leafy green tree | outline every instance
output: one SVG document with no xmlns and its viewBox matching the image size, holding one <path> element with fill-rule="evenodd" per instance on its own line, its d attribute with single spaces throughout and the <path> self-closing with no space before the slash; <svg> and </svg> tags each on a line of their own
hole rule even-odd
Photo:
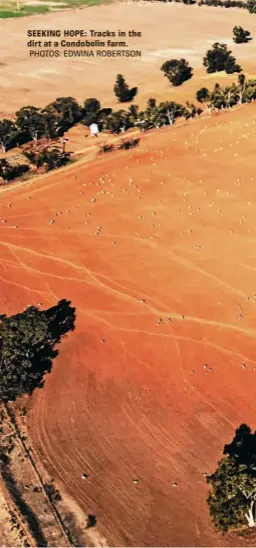
<svg viewBox="0 0 256 548">
<path fill-rule="evenodd" d="M 244 85 L 243 95 L 243 99 L 245 102 L 249 102 L 256 99 L 256 80 L 252 79 L 246 81 Z"/>
<path fill-rule="evenodd" d="M 164 76 L 168 78 L 169 82 L 174 86 L 178 86 L 191 78 L 193 74 L 192 71 L 193 69 L 191 68 L 186 60 L 182 58 L 183 59 L 172 59 L 166 62 L 162 65 L 160 70 L 164 72 Z"/>
<path fill-rule="evenodd" d="M 241 72 L 238 76 L 238 87 L 239 99 L 239 103 L 242 104 L 244 99 L 244 94 L 246 86 L 246 78 L 244 74 L 242 73 Z"/>
<path fill-rule="evenodd" d="M 245 43 L 249 42 L 252 38 L 251 37 L 251 33 L 240 26 L 235 26 L 233 29 L 233 41 L 238 44 Z"/>
<path fill-rule="evenodd" d="M 128 108 L 128 113 L 129 121 L 131 125 L 132 126 L 136 125 L 138 120 L 138 105 L 130 105 Z"/>
<path fill-rule="evenodd" d="M 21 176 L 25 173 L 30 169 L 28 165 L 26 164 L 22 164 L 14 165 L 10 164 L 8 160 L 6 158 L 2 158 L 1 160 L 0 158 L 0 177 L 6 182 L 10 181 L 16 178 Z"/>
<path fill-rule="evenodd" d="M 95 98 L 89 98 L 84 101 L 83 115 L 83 121 L 84 125 L 89 126 L 93 123 L 97 123 L 98 121 L 99 115 L 101 111 L 101 105 L 99 101 Z"/>
<path fill-rule="evenodd" d="M 129 114 L 127 111 L 120 109 L 122 110 L 115 111 L 105 118 L 103 128 L 106 130 L 110 131 L 112 133 L 118 134 L 125 131 L 131 127 L 132 127 L 132 124 L 130 119 Z"/>
<path fill-rule="evenodd" d="M 160 113 L 164 118 L 163 119 L 164 124 L 168 125 L 172 125 L 175 121 L 176 118 L 181 117 L 184 113 L 184 107 L 180 104 L 172 101 L 169 101 L 160 103 L 158 108 Z"/>
<path fill-rule="evenodd" d="M 17 144 L 17 139 L 19 131 L 17 127 L 12 121 L 7 119 L 2 119 L 4 120 L 0 120 L 0 146 L 1 146 L 4 153 L 10 148 L 11 148 Z"/>
<path fill-rule="evenodd" d="M 256 0 L 247 0 L 247 8 L 250 13 L 256 13 Z"/>
<path fill-rule="evenodd" d="M 59 115 L 52 109 L 42 110 L 43 117 L 45 130 L 45 137 L 49 140 L 56 139 L 59 135 Z"/>
<path fill-rule="evenodd" d="M 161 123 L 160 116 L 161 118 L 160 113 L 156 103 L 156 100 L 153 98 L 149 98 L 144 114 L 144 119 L 147 124 L 148 128 L 151 127 L 160 127 Z"/>
<path fill-rule="evenodd" d="M 66 131 L 72 127 L 82 119 L 83 112 L 81 107 L 75 99 L 71 97 L 62 97 L 57 99 L 45 107 L 44 112 L 44 116 L 47 112 L 52 118 L 53 122 L 53 131 L 56 136 L 61 136 Z"/>
<path fill-rule="evenodd" d="M 0 400 L 5 401 L 12 400 L 24 393 L 30 393 L 36 379 L 42 376 L 35 372 L 33 366 L 33 359 L 43 344 L 47 337 L 48 322 L 45 314 L 40 312 L 36 307 L 29 307 L 22 313 L 11 317 L 1 316 L 0 331 L 1 350 L 0 361 L 0 371 L 1 375 L 0 384 Z"/>
<path fill-rule="evenodd" d="M 59 148 L 60 147 L 54 146 L 56 147 L 45 147 L 41 149 L 35 147 L 29 150 L 23 152 L 24 156 L 33 164 L 34 164 L 38 169 L 43 166 L 46 172 L 60 167 L 66 164 L 70 161 L 70 153 L 66 152 Z"/>
<path fill-rule="evenodd" d="M 59 342 L 64 334 L 68 331 L 74 329 L 75 313 L 75 309 L 71 308 L 69 301 L 63 300 L 58 302 L 56 306 L 44 311 L 39 311 L 36 307 L 32 306 L 22 312 L 9 317 L 5 315 L 0 315 L 0 400 L 5 402 L 14 400 L 25 393 L 31 394 L 34 388 L 42 386 L 43 376 L 51 368 L 52 360 L 58 353 L 54 348 L 54 345 Z"/>
<path fill-rule="evenodd" d="M 149 98 L 147 104 L 147 108 L 150 110 L 154 109 L 155 107 L 156 109 L 156 99 L 154 98 Z"/>
<path fill-rule="evenodd" d="M 227 44 L 214 43 L 212 48 L 207 51 L 205 56 L 203 60 L 203 65 L 205 66 L 208 73 L 212 73 L 226 70 L 227 73 L 238 72 L 242 69 L 236 62 L 235 57 L 231 56 L 231 52 L 227 48 Z"/>
<path fill-rule="evenodd" d="M 138 91 L 136 87 L 130 89 L 124 78 L 122 74 L 118 74 L 116 78 L 116 81 L 114 87 L 114 92 L 119 102 L 128 102 L 133 100 Z"/>
<path fill-rule="evenodd" d="M 197 101 L 201 103 L 205 102 L 209 100 L 210 96 L 209 90 L 205 87 L 201 87 L 196 93 L 196 97 Z"/>
<path fill-rule="evenodd" d="M 190 103 L 189 101 L 186 101 L 186 104 L 183 113 L 183 115 L 187 121 L 190 118 L 198 117 L 201 114 L 202 110 L 202 109 L 195 106 L 194 103 Z"/>
<path fill-rule="evenodd" d="M 224 456 L 219 462 L 215 472 L 207 477 L 207 483 L 211 485 L 211 489 L 207 500 L 212 518 L 216 528 L 224 532 L 232 528 L 237 528 L 246 525 L 253 528 L 256 524 L 255 519 L 256 487 L 256 432 L 252 433 L 250 428 L 246 425 L 241 425 L 236 431 L 235 437 L 232 442 L 224 447 Z"/>
<path fill-rule="evenodd" d="M 22 107 L 16 114 L 16 124 L 28 140 L 32 139 L 32 140 L 36 141 L 45 135 L 45 128 L 44 117 L 42 112 L 39 108 L 32 106 L 28 106 L 26 107 Z"/>
</svg>

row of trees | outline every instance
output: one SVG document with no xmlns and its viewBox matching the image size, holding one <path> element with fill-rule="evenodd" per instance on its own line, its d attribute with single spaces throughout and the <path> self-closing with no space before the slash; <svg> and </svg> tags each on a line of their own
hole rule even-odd
<svg viewBox="0 0 256 548">
<path fill-rule="evenodd" d="M 230 86 L 224 86 L 222 87 L 217 83 L 212 91 L 205 87 L 199 89 L 196 94 L 196 99 L 201 103 L 207 103 L 208 105 L 218 109 L 225 108 L 230 108 L 237 104 L 248 103 L 252 101 L 256 100 L 256 79 L 246 79 L 245 75 L 241 73 L 238 76 L 238 81 Z"/>
<path fill-rule="evenodd" d="M 81 122 L 88 126 L 98 120 L 107 129 L 111 129 L 115 122 L 111 108 L 101 108 L 100 102 L 94 98 L 86 99 L 83 106 L 79 105 L 76 99 L 69 97 L 60 97 L 42 109 L 32 106 L 22 107 L 16 114 L 16 120 L 0 119 L 0 145 L 3 152 L 32 140 L 36 142 L 43 137 L 50 140 L 60 137 L 69 129 L 77 123 Z M 215 43 L 206 53 L 203 63 L 209 73 L 224 70 L 228 73 L 239 72 L 241 68 L 225 44 Z M 192 77 L 193 72 L 187 61 L 183 59 L 170 59 L 161 66 L 161 70 L 168 79 L 174 86 L 178 86 Z M 129 88 L 122 74 L 118 74 L 114 88 L 115 95 L 121 103 L 133 100 L 137 92 L 137 88 Z M 234 32 L 237 40 L 249 40 L 248 32 L 240 27 L 235 27 Z"/>
<path fill-rule="evenodd" d="M 94 122 L 100 123 L 101 128 L 116 132 L 116 118 L 118 118 L 117 126 L 119 126 L 120 111 L 114 112 L 109 108 L 101 108 L 100 102 L 95 98 L 87 98 L 82 107 L 75 98 L 69 97 L 60 97 L 42 109 L 32 106 L 22 107 L 16 114 L 16 120 L 0 119 L 0 145 L 4 153 L 11 148 L 21 145 L 31 140 L 35 142 L 44 137 L 50 140 L 58 138 L 77 123 L 81 122 L 88 126 Z M 206 53 L 203 63 L 209 73 L 224 70 L 228 73 L 239 72 L 241 68 L 225 44 L 216 43 Z M 162 65 L 161 70 L 168 79 L 174 86 L 178 86 L 192 77 L 192 69 L 185 59 L 171 59 Z M 114 88 L 115 93 L 120 102 L 132 101 L 137 92 L 137 88 L 129 88 L 123 76 L 118 74 Z M 131 127 L 129 119 L 133 116 L 122 115 L 124 122 L 124 129 Z M 236 36 L 241 40 L 241 33 L 249 32 L 236 26 Z"/>
<path fill-rule="evenodd" d="M 184 104 L 173 101 L 168 101 L 157 103 L 154 98 L 149 98 L 145 110 L 140 110 L 138 105 L 130 105 L 127 110 L 121 109 L 114 111 L 112 109 L 102 108 L 100 102 L 95 98 L 88 98 L 84 104 L 84 116 L 83 123 L 89 125 L 94 122 L 98 124 L 100 130 L 116 134 L 124 132 L 133 127 L 137 127 L 143 131 L 173 124 L 178 117 L 187 119 L 197 117 L 201 114 L 202 108 L 198 107 L 193 103 L 188 101 Z M 217 109 L 230 108 L 237 104 L 250 102 L 256 99 L 256 79 L 246 80 L 245 75 L 240 72 L 237 82 L 227 86 L 216 84 L 213 90 L 203 87 L 197 91 L 196 98 L 199 103 L 206 103 L 208 107 L 213 107 Z M 61 147 L 40 145 L 36 143 L 27 147 L 24 147 L 23 154 L 37 169 L 43 167 L 47 170 L 56 168 L 68 162 L 71 154 L 65 152 Z M 27 164 L 11 166 L 5 157 L 0 162 L 0 175 L 6 182 L 25 173 L 29 168 Z M 26 107 L 26 123 L 27 131 L 39 138 L 40 132 L 35 133 L 37 128 L 34 114 L 34 107 L 31 107 L 31 122 L 29 115 L 29 107 Z M 72 105 L 76 99 L 69 98 Z M 7 131 L 10 126 L 6 124 Z M 1 121 L 0 123 L 0 135 L 1 133 Z"/>
<path fill-rule="evenodd" d="M 77 101 L 71 97 L 63 97 L 57 99 L 42 109 L 32 106 L 22 107 L 16 114 L 16 118 L 13 120 L 4 119 L 0 121 L 0 144 L 3 151 L 5 152 L 9 149 L 23 144 L 32 140 L 36 142 L 41 138 L 54 139 L 60 136 L 78 122 L 82 119 L 82 110 Z"/>
<path fill-rule="evenodd" d="M 4 120 L 0 121 L 0 142 L 4 151 L 17 144 L 17 138 L 22 142 L 32 139 L 32 144 L 23 147 L 23 155 L 38 169 L 43 167 L 45 171 L 62 166 L 70 160 L 70 155 L 60 146 L 45 145 L 45 139 L 54 139 L 79 121 L 88 126 L 92 123 L 97 123 L 100 130 L 116 134 L 124 132 L 133 127 L 137 127 L 144 131 L 148 129 L 171 125 L 180 117 L 187 119 L 199 116 L 203 112 L 201 108 L 188 101 L 183 105 L 174 101 L 167 101 L 157 104 L 155 98 L 150 98 L 145 109 L 141 111 L 137 105 L 130 105 L 127 110 L 121 109 L 115 111 L 110 108 L 102 108 L 99 100 L 95 98 L 86 99 L 82 108 L 73 97 L 58 98 L 45 109 L 39 109 L 32 106 L 23 108 L 18 111 L 16 121 Z M 243 74 L 239 74 L 237 83 L 222 87 L 217 83 L 212 91 L 205 87 L 199 89 L 196 94 L 197 102 L 206 103 L 208 107 L 221 108 L 229 108 L 239 103 L 249 102 L 256 99 L 256 80 L 252 79 L 247 80 Z M 208 71 L 219 70 L 227 65 L 230 54 L 225 45 L 216 43 L 205 60 Z M 11 165 L 5 157 L 0 162 L 0 175 L 5 181 L 9 181 L 26 173 L 29 169 L 29 164 Z"/>
<path fill-rule="evenodd" d="M 172 125 L 178 117 L 183 117 L 187 119 L 199 115 L 202 111 L 202 109 L 197 107 L 192 103 L 188 102 L 184 105 L 171 101 L 160 102 L 158 105 L 154 98 L 150 98 L 147 103 L 145 110 L 140 110 L 138 105 L 130 105 L 128 110 L 120 110 L 113 112 L 105 118 L 101 118 L 101 112 L 95 113 L 97 123 L 98 123 L 101 129 L 117 134 L 125 131 L 132 127 L 137 127 L 142 130 L 146 130 L 154 127 L 158 128 L 165 125 Z"/>
<path fill-rule="evenodd" d="M 88 127 L 92 123 L 98 123 L 101 130 L 107 130 L 114 133 L 126 130 L 146 120 L 149 115 L 149 106 L 145 112 L 139 111 L 139 107 L 135 105 L 131 105 L 126 112 L 124 109 L 114 111 L 110 108 L 102 108 L 99 100 L 95 98 L 89 98 L 85 100 L 83 107 L 80 107 L 76 100 L 71 97 L 59 98 L 44 109 L 40 109 L 33 106 L 22 107 L 16 114 L 16 120 L 13 121 L 5 119 L 0 121 L 0 144 L 4 152 L 13 147 L 27 142 L 25 141 L 34 141 L 35 145 L 41 138 L 52 139 L 56 139 L 78 122 L 81 122 Z M 171 119 L 176 117 L 179 110 L 189 116 L 189 108 L 183 109 L 175 107 L 175 115 L 169 114 L 169 109 L 172 113 L 174 103 L 166 103 L 159 105 L 158 109 L 168 122 L 168 117 Z M 38 157 L 36 150 L 31 150 L 25 154 L 30 161 L 36 160 L 37 167 L 48 158 Z M 154 111 L 157 109 L 154 101 Z"/>
<path fill-rule="evenodd" d="M 100 103 L 95 99 L 87 99 L 83 106 L 79 105 L 75 98 L 69 97 L 60 97 L 42 109 L 32 106 L 22 107 L 16 114 L 16 118 L 13 120 L 6 119 L 0 120 L 0 145 L 4 153 L 11 148 L 21 145 L 32 140 L 35 142 L 44 137 L 50 140 L 55 139 L 61 136 L 69 129 L 77 123 L 82 122 L 86 125 L 90 125 L 94 118 L 94 112 L 100 110 Z M 114 90 L 116 96 L 120 102 L 124 102 L 131 101 L 135 96 L 137 92 L 137 88 L 130 89 L 123 76 L 119 74 L 116 79 Z M 102 109 L 102 115 L 107 115 L 111 113 L 111 109 Z"/>
<path fill-rule="evenodd" d="M 185 105 L 171 101 L 161 102 L 158 106 L 154 98 L 149 99 L 145 110 L 140 110 L 138 105 L 130 105 L 128 110 L 121 109 L 114 112 L 111 108 L 101 108 L 100 102 L 95 98 L 88 98 L 84 104 L 84 117 L 81 121 L 88 126 L 92 123 L 97 123 L 99 127 L 100 131 L 106 131 L 116 134 L 123 133 L 133 127 L 138 127 L 140 130 L 145 131 L 151 128 L 158 128 L 164 126 L 173 124 L 177 118 L 182 117 L 186 119 L 198 116 L 202 111 L 202 109 L 187 101 Z M 43 127 L 41 123 L 42 120 L 40 110 L 33 107 L 27 107 L 20 110 L 26 113 L 24 120 L 26 131 L 29 136 L 33 138 L 32 144 L 25 145 L 23 148 L 23 154 L 30 163 L 34 165 L 37 169 L 42 168 L 46 171 L 57 168 L 66 164 L 70 159 L 70 154 L 59 146 L 49 144 L 45 144 L 45 139 L 39 140 L 46 135 L 42 135 Z M 5 157 L 0 160 L 0 177 L 7 182 L 25 174 L 30 168 L 27 163 L 15 165 L 11 164 Z M 5 151 L 7 143 L 12 143 L 8 135 L 9 127 L 13 132 L 13 125 L 6 124 L 7 120 L 3 120 L 0 124 L 0 134 L 5 144 Z M 71 105 L 76 103 L 75 99 L 71 98 L 65 98 L 69 100 Z M 70 127 L 70 120 L 66 126 Z M 3 133 L 7 130 L 7 134 Z"/>
<path fill-rule="evenodd" d="M 216 7 L 235 8 L 246 9 L 252 14 L 256 13 L 256 0 L 247 0 L 247 3 L 242 0 L 199 0 L 198 5 L 200 6 L 204 5 Z M 181 0 L 170 0 L 173 1 L 177 1 L 179 2 Z"/>
<path fill-rule="evenodd" d="M 64 300 L 59 301 L 54 307 L 47 310 L 41 311 L 36 307 L 31 306 L 24 311 L 12 316 L 0 315 L 0 401 L 7 402 L 15 399 L 25 393 L 31 394 L 34 388 L 42 385 L 44 374 L 50 371 L 52 366 L 52 360 L 59 354 L 55 347 L 67 332 L 74 329 L 75 323 L 75 309 L 70 306 L 70 301 Z"/>
<path fill-rule="evenodd" d="M 179 3 L 183 3 L 186 5 L 192 5 L 196 4 L 199 6 L 204 6 L 204 5 L 216 7 L 233 8 L 247 9 L 252 14 L 256 13 L 256 0 L 249 0 L 245 1 L 241 0 L 199 0 L 198 2 L 195 0 L 157 0 L 165 3 L 172 2 Z M 147 1 L 153 1 L 149 0 Z"/>
</svg>

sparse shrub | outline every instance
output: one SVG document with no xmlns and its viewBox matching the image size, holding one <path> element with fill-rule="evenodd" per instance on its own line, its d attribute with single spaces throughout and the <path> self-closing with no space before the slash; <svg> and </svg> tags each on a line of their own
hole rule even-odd
<svg viewBox="0 0 256 548">
<path fill-rule="evenodd" d="M 123 150 L 128 150 L 128 149 L 136 147 L 139 144 L 140 140 L 139 138 L 132 138 L 128 140 L 122 140 L 122 142 L 118 145 L 118 149 Z"/>
<path fill-rule="evenodd" d="M 251 37 L 251 33 L 240 26 L 235 26 L 233 29 L 233 41 L 238 44 L 245 43 L 249 42 L 252 38 Z"/>
<path fill-rule="evenodd" d="M 49 483 L 44 485 L 46 491 L 49 497 L 53 503 L 56 503 L 62 500 L 61 494 L 60 494 L 59 490 L 55 487 L 53 483 Z"/>
<path fill-rule="evenodd" d="M 105 143 L 101 144 L 99 148 L 100 152 L 100 153 L 104 153 L 113 151 L 114 149 L 114 145 Z"/>
<path fill-rule="evenodd" d="M 96 516 L 93 514 L 88 514 L 87 519 L 86 527 L 87 529 L 91 527 L 94 527 L 96 525 L 97 521 Z"/>
</svg>

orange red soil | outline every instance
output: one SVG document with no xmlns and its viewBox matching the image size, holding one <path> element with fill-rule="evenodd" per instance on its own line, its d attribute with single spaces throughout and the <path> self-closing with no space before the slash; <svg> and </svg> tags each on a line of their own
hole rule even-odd
<svg viewBox="0 0 256 548">
<path fill-rule="evenodd" d="M 255 326 L 256 296 L 255 156 L 256 114 L 254 104 L 231 113 L 145 134 L 137 150 L 113 153 L 87 164 L 80 163 L 23 186 L 16 185 L 2 193 L 0 211 L 1 254 L 1 276 L 0 281 L 2 312 L 12 313 L 39 302 L 48 307 L 61 298 L 70 299 L 77 312 L 76 329 L 61 343 L 58 356 L 43 388 L 33 394 L 29 415 L 30 434 L 45 466 L 76 500 L 84 511 L 97 516 L 99 530 L 111 545 L 140 546 L 228 546 L 245 545 L 247 540 L 230 535 L 223 537 L 214 532 L 206 504 L 207 488 L 204 475 L 214 470 L 225 443 L 231 440 L 235 427 L 245 422 L 255 429 L 256 330 Z M 87 481 L 80 479 L 83 472 L 89 473 Z"/>
</svg>

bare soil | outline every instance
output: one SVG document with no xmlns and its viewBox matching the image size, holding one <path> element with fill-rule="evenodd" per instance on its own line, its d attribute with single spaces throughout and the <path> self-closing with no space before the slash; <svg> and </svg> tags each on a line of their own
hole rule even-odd
<svg viewBox="0 0 256 548">
<path fill-rule="evenodd" d="M 70 130 L 68 148 L 81 157 L 77 163 L 45 176 L 1 190 L 0 221 L 0 291 L 2 311 L 11 314 L 39 301 L 47 308 L 62 298 L 70 299 L 77 310 L 76 330 L 61 343 L 59 355 L 43 389 L 36 391 L 30 401 L 29 424 L 33 455 L 38 464 L 56 483 L 63 494 L 62 511 L 71 514 L 68 519 L 74 534 L 84 534 L 84 520 L 89 513 L 96 515 L 97 525 L 81 537 L 87 546 L 254 546 L 256 537 L 221 536 L 214 531 L 207 509 L 205 474 L 214 470 L 225 443 L 229 441 L 240 422 L 255 428 L 255 306 L 256 301 L 255 210 L 254 202 L 256 117 L 254 104 L 233 111 L 144 134 L 137 150 L 97 156 L 97 142 L 85 136 L 86 130 L 80 126 Z M 248 74 L 255 75 L 255 40 L 244 46 L 230 43 L 233 25 L 240 24 L 256 35 L 256 18 L 241 10 L 230 10 L 172 4 L 128 3 L 18 20 L 2 21 L 2 49 L 0 110 L 7 116 L 25 104 L 44 105 L 58 96 L 71 95 L 82 101 L 85 97 L 96 96 L 106 105 L 118 107 L 113 96 L 113 83 L 117 72 L 123 72 L 129 83 L 139 87 L 138 102 L 143 106 L 148 98 L 185 100 L 193 98 L 198 87 L 233 81 L 235 76 L 207 75 L 201 65 L 204 52 L 216 40 L 230 44 L 233 52 Z M 143 31 L 142 39 L 130 41 L 134 48 L 141 47 L 144 55 L 138 60 L 100 59 L 28 59 L 26 30 L 45 28 L 85 28 Z M 195 68 L 195 77 L 178 89 L 171 88 L 159 69 L 164 60 L 174 56 L 185 56 Z M 40 498 L 32 500 L 32 491 L 25 489 L 27 500 L 41 520 L 48 515 Z M 13 470 L 22 488 L 31 482 L 17 455 Z M 42 525 L 43 534 L 49 534 L 50 542 L 59 542 L 50 519 Z M 83 472 L 89 473 L 86 482 L 80 477 Z"/>
<path fill-rule="evenodd" d="M 43 465 L 78 504 L 85 516 L 92 512 L 97 518 L 97 531 L 108 545 L 143 546 L 236 546 L 255 545 L 255 538 L 216 535 L 210 520 L 206 502 L 207 490 L 204 474 L 213 471 L 226 443 L 232 438 L 235 427 L 244 422 L 255 428 L 255 263 L 254 145 L 256 133 L 256 117 L 254 104 L 225 114 L 146 134 L 137 150 L 110 154 L 88 163 L 86 157 L 74 165 L 22 186 L 17 185 L 2 193 L 0 216 L 8 222 L 1 224 L 1 294 L 3 311 L 10 313 L 41 301 L 46 308 L 62 298 L 69 298 L 77 310 L 76 331 L 62 342 L 59 355 L 43 389 L 36 391 L 31 401 L 29 414 L 30 434 Z M 83 472 L 89 473 L 86 482 L 80 478 Z M 53 225 L 47 224 L 50 218 L 56 219 Z"/>
<path fill-rule="evenodd" d="M 228 45 L 247 74 L 256 75 L 256 39 L 247 44 L 237 45 L 232 42 L 232 30 L 235 25 L 240 24 L 256 37 L 256 18 L 244 10 L 190 6 L 172 3 L 129 2 L 97 6 L 86 9 L 79 9 L 19 19 L 1 20 L 1 55 L 0 78 L 1 89 L 0 112 L 11 114 L 24 105 L 44 106 L 59 96 L 74 96 L 81 102 L 87 97 L 97 97 L 106 105 L 119 108 L 113 93 L 113 87 L 117 73 L 123 73 L 130 86 L 138 86 L 140 92 L 134 101 L 143 106 L 149 97 L 153 96 L 158 100 L 176 99 L 182 101 L 194 99 L 196 90 L 202 86 L 213 87 L 216 81 L 230 83 L 236 79 L 236 75 L 227 75 L 223 73 L 208 75 L 202 65 L 202 61 L 207 49 L 216 41 L 224 42 Z M 142 33 L 142 38 L 129 38 L 129 49 L 142 49 L 142 58 L 103 58 L 97 57 L 75 58 L 47 58 L 29 57 L 27 30 L 42 29 L 79 29 L 103 31 L 134 30 Z M 172 58 L 185 57 L 194 69 L 194 77 L 178 88 L 172 88 L 160 70 L 163 61 Z"/>
</svg>

